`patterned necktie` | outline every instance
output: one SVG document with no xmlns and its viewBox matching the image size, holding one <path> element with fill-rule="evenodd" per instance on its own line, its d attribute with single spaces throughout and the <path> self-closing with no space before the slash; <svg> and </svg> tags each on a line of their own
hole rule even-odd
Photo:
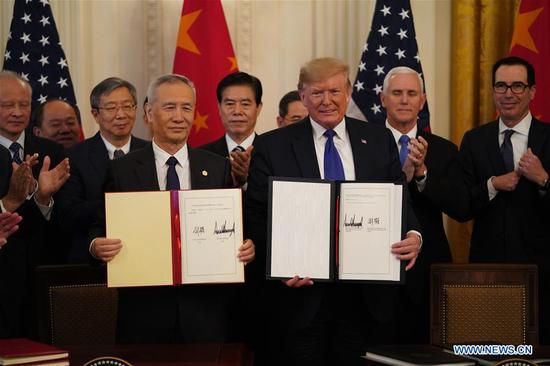
<svg viewBox="0 0 550 366">
<path fill-rule="evenodd" d="M 125 155 L 124 151 L 120 149 L 116 149 L 114 152 L 113 157 L 113 159 L 116 159 L 121 157 Z"/>
<path fill-rule="evenodd" d="M 345 180 L 345 176 L 341 159 L 336 148 L 334 144 L 334 136 L 336 135 L 335 131 L 331 129 L 327 129 L 323 134 L 328 138 L 325 145 L 324 156 L 324 178 L 332 180 Z"/>
<path fill-rule="evenodd" d="M 22 146 L 17 142 L 14 142 L 10 145 L 9 149 L 12 153 L 12 161 L 18 164 L 22 164 L 22 160 L 21 158 L 20 151 L 22 150 Z"/>
<path fill-rule="evenodd" d="M 511 129 L 505 129 L 504 132 L 504 140 L 500 148 L 500 152 L 505 166 L 506 172 L 510 172 L 514 171 L 514 166 L 513 147 L 511 141 L 511 136 L 515 131 Z"/>
<path fill-rule="evenodd" d="M 232 149 L 232 152 L 243 152 L 246 150 L 241 146 L 240 145 L 236 146 L 236 147 Z"/>
<path fill-rule="evenodd" d="M 168 166 L 166 184 L 166 190 L 179 190 L 180 188 L 180 184 L 178 176 L 175 167 L 178 163 L 178 161 L 174 156 L 170 156 L 167 160 L 166 163 Z"/>
<path fill-rule="evenodd" d="M 401 166 L 403 166 L 407 157 L 409 153 L 408 142 L 409 144 L 410 138 L 406 135 L 402 135 L 399 139 L 399 144 L 401 147 L 399 154 L 399 158 L 401 163 Z"/>
</svg>

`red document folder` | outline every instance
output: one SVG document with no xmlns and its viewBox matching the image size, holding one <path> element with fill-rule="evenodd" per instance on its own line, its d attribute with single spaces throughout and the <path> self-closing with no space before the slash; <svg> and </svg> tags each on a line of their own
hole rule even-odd
<svg viewBox="0 0 550 366">
<path fill-rule="evenodd" d="M 163 191 L 149 192 L 119 192 L 106 194 L 106 221 L 107 237 L 121 239 L 123 247 L 114 259 L 108 263 L 108 286 L 113 287 L 175 285 L 198 283 L 217 283 L 244 282 L 244 266 L 237 258 L 238 250 L 243 241 L 242 218 L 242 194 L 240 189 L 218 189 L 212 190 Z"/>
<path fill-rule="evenodd" d="M 45 344 L 22 338 L 18 338 L 16 339 L 0 339 L 0 365 L 16 365 L 46 361 L 63 359 L 68 357 L 68 352 L 47 344 Z"/>
</svg>

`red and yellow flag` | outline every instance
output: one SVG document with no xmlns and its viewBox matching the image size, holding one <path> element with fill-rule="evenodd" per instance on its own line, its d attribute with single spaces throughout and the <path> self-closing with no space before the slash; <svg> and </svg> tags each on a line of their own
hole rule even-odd
<svg viewBox="0 0 550 366">
<path fill-rule="evenodd" d="M 534 66 L 536 73 L 536 91 L 535 98 L 532 102 L 530 107 L 532 112 L 535 117 L 546 122 L 550 122 L 550 104 L 547 100 L 550 93 L 550 70 L 548 66 L 550 63 L 550 3 L 546 0 L 521 0 L 515 24 L 510 51 L 510 55 L 518 56 L 527 60 Z"/>
<path fill-rule="evenodd" d="M 185 0 L 183 6 L 178 33 L 177 44 L 174 60 L 173 72 L 187 76 L 194 82 L 197 93 L 197 102 L 194 122 L 189 138 L 189 145 L 194 146 L 199 146 L 219 138 L 225 133 L 218 112 L 216 94 L 216 87 L 219 81 L 228 74 L 239 70 L 237 64 L 220 0 Z"/>
</svg>

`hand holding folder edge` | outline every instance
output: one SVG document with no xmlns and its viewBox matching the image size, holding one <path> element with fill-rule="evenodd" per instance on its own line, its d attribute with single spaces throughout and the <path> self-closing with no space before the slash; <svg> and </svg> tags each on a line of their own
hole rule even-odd
<svg viewBox="0 0 550 366">
<path fill-rule="evenodd" d="M 400 260 L 410 260 L 409 264 L 406 266 L 405 270 L 410 270 L 415 265 L 420 249 L 420 237 L 414 232 L 408 232 L 405 239 L 392 245 L 392 253 Z M 298 288 L 304 286 L 309 286 L 315 284 L 309 277 L 301 278 L 298 275 L 288 280 L 281 281 L 289 287 Z"/>
<path fill-rule="evenodd" d="M 91 248 L 92 254 L 97 258 L 105 262 L 109 262 L 119 253 L 123 246 L 123 245 L 120 239 L 102 238 L 95 238 L 92 243 Z M 251 239 L 246 239 L 239 248 L 238 259 L 246 265 L 255 259 L 255 245 Z"/>
</svg>

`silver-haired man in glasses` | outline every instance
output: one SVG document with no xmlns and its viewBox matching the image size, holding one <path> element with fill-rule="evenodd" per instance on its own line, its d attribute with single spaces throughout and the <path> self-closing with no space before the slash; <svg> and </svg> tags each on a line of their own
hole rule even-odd
<svg viewBox="0 0 550 366">
<path fill-rule="evenodd" d="M 129 82 L 117 77 L 111 77 L 102 81 L 94 87 L 90 95 L 90 104 L 92 108 L 92 114 L 99 127 L 99 131 L 92 137 L 68 150 L 67 154 L 71 160 L 71 177 L 60 192 L 63 222 L 63 227 L 67 229 L 70 236 L 70 246 L 68 257 L 69 262 L 87 262 L 89 257 L 88 249 L 89 245 L 88 237 L 89 225 L 96 220 L 99 213 L 103 192 L 102 186 L 109 161 L 146 146 L 147 141 L 134 137 L 131 133 L 136 119 L 137 99 L 135 87 Z"/>
</svg>

